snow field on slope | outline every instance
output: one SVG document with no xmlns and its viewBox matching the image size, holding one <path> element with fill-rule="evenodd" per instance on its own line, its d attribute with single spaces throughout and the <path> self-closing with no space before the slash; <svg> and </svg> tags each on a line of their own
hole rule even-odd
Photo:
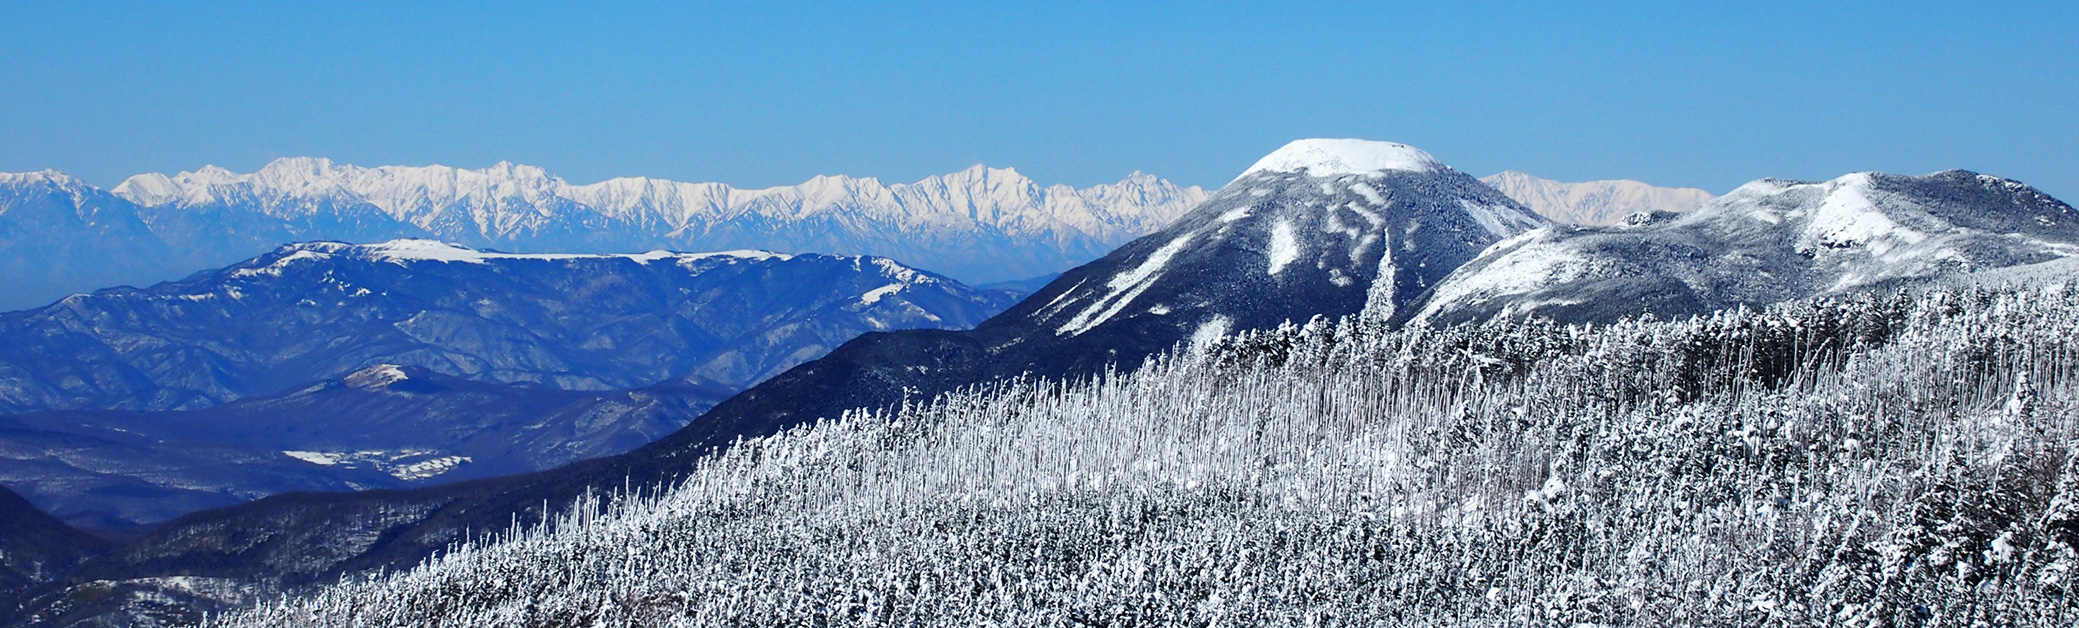
<svg viewBox="0 0 2079 628">
<path fill-rule="evenodd" d="M 1181 235 L 1154 251 L 1134 269 L 1114 276 L 1107 283 L 1108 293 L 1089 305 L 1056 330 L 1057 335 L 1078 335 L 1103 323 L 1123 310 L 1144 291 L 1151 287 L 1172 258 L 1184 248 L 1195 236 L 1195 232 Z"/>
<path fill-rule="evenodd" d="M 1678 322 L 1626 323 L 1589 330 L 1533 321 L 1398 332 L 1356 322 L 1254 332 L 1126 374 L 1071 385 L 1008 383 L 893 412 L 861 413 L 744 444 L 706 461 L 673 490 L 582 501 L 558 519 L 454 550 L 410 572 L 368 577 L 212 620 L 215 625 L 1199 625 L 1870 625 L 1879 624 L 2065 626 L 2079 556 L 2079 314 L 2079 290 L 1977 290 L 1796 305 Z"/>
</svg>

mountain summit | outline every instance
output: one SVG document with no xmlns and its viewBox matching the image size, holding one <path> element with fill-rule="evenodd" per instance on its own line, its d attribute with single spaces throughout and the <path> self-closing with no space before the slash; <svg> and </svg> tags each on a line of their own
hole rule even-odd
<svg viewBox="0 0 2079 628">
<path fill-rule="evenodd" d="M 1306 139 L 1292 142 L 1264 157 L 1243 173 L 1242 177 L 1261 172 L 1277 172 L 1322 177 L 1332 177 L 1344 175 L 1378 175 L 1391 170 L 1420 173 L 1432 172 L 1445 167 L 1432 156 L 1416 148 L 1398 143 L 1351 139 Z"/>
<path fill-rule="evenodd" d="M 1333 317 L 1370 310 L 1385 318 L 1490 244 L 1547 224 L 1536 214 L 1470 176 L 1443 164 L 1423 151 L 1398 143 L 1343 139 L 1297 140 L 1271 153 L 1171 227 L 1129 245 L 1095 263 L 1073 270 L 1026 302 L 1040 307 L 1016 307 L 1005 316 L 1021 316 L 1056 335 L 1079 336 L 1115 320 L 1138 319 L 1119 334 L 1158 340 L 1121 357 L 1134 361 L 1200 329 L 1260 328 L 1319 315 Z"/>
</svg>

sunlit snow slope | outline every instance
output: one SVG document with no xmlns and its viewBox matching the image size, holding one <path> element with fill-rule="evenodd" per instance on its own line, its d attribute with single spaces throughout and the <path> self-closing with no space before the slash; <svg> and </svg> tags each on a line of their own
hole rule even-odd
<svg viewBox="0 0 2079 628">
<path fill-rule="evenodd" d="M 2024 184 L 1992 176 L 1953 169 L 1920 177 L 1860 172 L 1822 183 L 1769 179 L 1752 182 L 1687 214 L 1646 214 L 1610 227 L 1557 226 L 1506 241 L 1457 271 L 1425 297 L 1413 321 L 1450 322 L 1536 314 L 1568 320 L 1604 321 L 1644 313 L 1679 317 L 1737 306 L 1759 306 L 1791 299 L 1836 294 L 2008 267 L 2037 264 L 2079 255 L 2079 211 Z"/>
</svg>

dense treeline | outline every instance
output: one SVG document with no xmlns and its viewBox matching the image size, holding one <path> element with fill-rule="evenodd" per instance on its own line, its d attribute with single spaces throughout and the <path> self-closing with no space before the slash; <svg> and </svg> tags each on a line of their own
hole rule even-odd
<svg viewBox="0 0 2079 628">
<path fill-rule="evenodd" d="M 1535 320 L 1398 331 L 1362 321 L 1320 322 L 1243 335 L 1124 374 L 1073 384 L 1018 382 L 948 396 L 926 405 L 853 415 L 741 445 L 706 461 L 677 486 L 594 499 L 556 522 L 518 522 L 496 542 L 458 547 L 413 571 L 362 578 L 218 619 L 217 625 L 1409 625 L 2072 626 L 2079 604 L 2069 595 L 2079 564 L 2079 385 L 2079 288 L 1957 291 L 1796 304 L 1681 321 L 1635 321 L 1588 329 Z"/>
</svg>

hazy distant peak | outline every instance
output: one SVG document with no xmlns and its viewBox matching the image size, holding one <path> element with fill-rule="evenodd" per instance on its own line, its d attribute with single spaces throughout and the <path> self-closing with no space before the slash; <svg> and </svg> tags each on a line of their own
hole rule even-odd
<svg viewBox="0 0 2079 628">
<path fill-rule="evenodd" d="M 1696 209 L 1713 198 L 1712 194 L 1702 189 L 1660 187 L 1633 180 L 1601 180 L 1581 182 L 1561 182 L 1512 171 L 1503 171 L 1480 180 L 1555 222 L 1590 225 L 1614 225 L 1633 213 L 1660 211 L 1685 212 Z"/>
</svg>

